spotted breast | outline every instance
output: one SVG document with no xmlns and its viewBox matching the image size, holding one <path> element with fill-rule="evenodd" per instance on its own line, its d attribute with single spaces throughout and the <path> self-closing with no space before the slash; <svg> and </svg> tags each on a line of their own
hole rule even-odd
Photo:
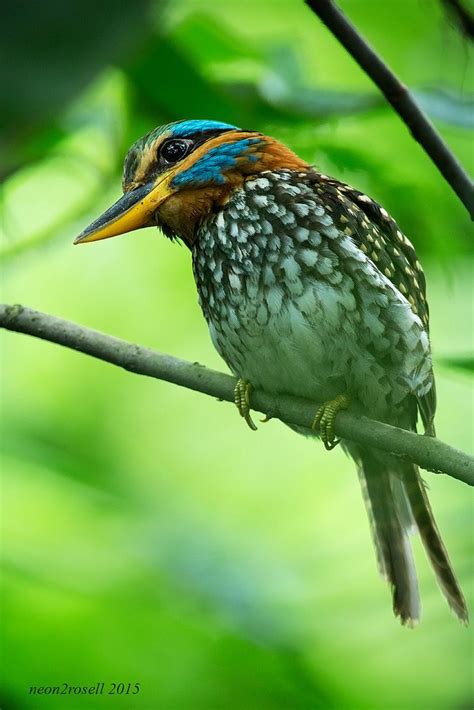
<svg viewBox="0 0 474 710">
<path fill-rule="evenodd" d="M 315 172 L 274 171 L 246 181 L 217 215 L 212 215 L 202 224 L 193 253 L 194 271 L 201 304 L 214 344 L 234 373 L 266 391 L 289 393 L 317 400 L 332 399 L 341 392 L 349 392 L 356 407 L 382 420 L 407 425 L 406 399 L 409 394 L 422 398 L 433 384 L 428 336 L 420 316 L 413 311 L 406 297 L 358 244 L 367 217 L 357 202 L 345 197 L 346 209 L 338 214 L 320 193 L 321 188 L 332 190 Z M 370 239 L 382 241 L 381 231 L 374 227 Z M 410 265 L 399 251 L 401 272 Z"/>
</svg>

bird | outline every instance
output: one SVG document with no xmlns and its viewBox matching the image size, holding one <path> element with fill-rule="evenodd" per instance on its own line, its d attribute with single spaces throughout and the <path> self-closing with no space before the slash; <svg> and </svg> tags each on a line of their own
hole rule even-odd
<svg viewBox="0 0 474 710">
<path fill-rule="evenodd" d="M 220 121 L 195 119 L 178 121 L 155 128 L 131 146 L 124 161 L 122 197 L 75 238 L 75 243 L 88 243 L 155 225 L 171 240 L 180 240 L 190 251 L 200 305 L 214 345 L 236 378 L 235 401 L 239 411 L 251 428 L 256 428 L 250 414 L 253 388 L 273 394 L 297 396 L 324 403 L 316 412 L 312 426 L 297 428 L 300 433 L 318 436 L 329 451 L 339 443 L 355 461 L 372 532 L 379 569 L 391 588 L 393 612 L 405 626 L 415 626 L 421 617 L 421 602 L 409 536 L 418 531 L 440 588 L 452 610 L 462 623 L 468 624 L 468 608 L 436 523 L 418 467 L 405 459 L 335 436 L 335 418 L 342 409 L 414 432 L 419 419 L 427 436 L 435 436 L 436 393 L 429 339 L 429 313 L 424 272 L 411 242 L 384 208 L 366 194 L 316 169 L 275 138 Z"/>
</svg>

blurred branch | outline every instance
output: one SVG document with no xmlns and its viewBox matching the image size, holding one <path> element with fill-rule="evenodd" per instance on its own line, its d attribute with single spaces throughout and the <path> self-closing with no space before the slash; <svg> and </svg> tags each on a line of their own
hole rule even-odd
<svg viewBox="0 0 474 710">
<path fill-rule="evenodd" d="M 190 363 L 35 310 L 18 305 L 0 305 L 0 327 L 44 339 L 84 353 L 118 366 L 131 372 L 167 381 L 230 402 L 234 401 L 235 378 L 207 368 L 197 363 Z M 348 411 L 338 413 L 335 424 L 336 433 L 342 437 L 404 457 L 426 469 L 437 473 L 442 472 L 470 485 L 474 485 L 474 458 L 434 438 L 419 435 L 362 417 L 358 417 Z M 252 408 L 288 423 L 310 428 L 318 404 L 305 399 L 283 396 L 275 397 L 261 391 L 254 391 L 252 395 Z"/>
<path fill-rule="evenodd" d="M 332 0 L 305 0 L 306 3 L 328 28 L 374 82 L 407 126 L 416 141 L 420 144 L 467 209 L 474 221 L 474 185 L 469 176 L 455 157 L 406 87 L 367 43 Z"/>
<path fill-rule="evenodd" d="M 464 6 L 461 0 L 440 0 L 449 15 L 451 16 L 463 35 L 472 41 L 474 38 L 474 16 L 469 9 Z"/>
</svg>

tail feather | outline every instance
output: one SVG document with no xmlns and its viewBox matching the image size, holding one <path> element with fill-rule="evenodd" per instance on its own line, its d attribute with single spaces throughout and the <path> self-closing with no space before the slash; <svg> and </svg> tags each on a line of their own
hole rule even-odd
<svg viewBox="0 0 474 710">
<path fill-rule="evenodd" d="M 394 614 L 399 617 L 402 623 L 411 626 L 415 625 L 420 617 L 420 601 L 414 561 L 408 536 L 408 527 L 397 504 L 392 488 L 390 471 L 381 471 L 379 464 L 368 455 L 364 455 L 358 471 L 371 526 L 380 572 L 391 586 Z"/>
<path fill-rule="evenodd" d="M 417 467 L 413 465 L 406 464 L 403 479 L 404 485 L 410 504 L 411 509 L 424 546 L 434 570 L 439 585 L 450 607 L 462 622 L 467 625 L 469 620 L 467 605 L 462 591 L 456 577 L 443 542 L 432 511 L 429 500 Z"/>
<path fill-rule="evenodd" d="M 418 469 L 415 465 L 403 462 L 385 462 L 375 453 L 365 450 L 359 456 L 359 475 L 372 530 L 380 570 L 391 586 L 394 612 L 405 625 L 415 625 L 420 617 L 420 601 L 415 567 L 409 540 L 409 530 L 418 529 L 441 589 L 450 607 L 464 624 L 468 624 L 468 612 L 466 603 L 438 529 Z"/>
</svg>

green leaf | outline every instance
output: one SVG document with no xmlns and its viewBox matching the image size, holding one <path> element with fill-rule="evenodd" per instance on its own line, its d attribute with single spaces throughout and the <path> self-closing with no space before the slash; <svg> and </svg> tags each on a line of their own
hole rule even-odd
<svg viewBox="0 0 474 710">
<path fill-rule="evenodd" d="M 467 372 L 474 375 L 474 355 L 467 355 L 465 356 L 457 356 L 441 358 L 441 362 L 449 367 Z"/>
<path fill-rule="evenodd" d="M 434 88 L 426 90 L 415 90 L 414 94 L 416 98 L 421 106 L 431 118 L 438 120 L 451 125 L 467 129 L 474 129 L 474 97 L 470 95 L 466 97 L 459 96 L 447 90 Z"/>
</svg>

